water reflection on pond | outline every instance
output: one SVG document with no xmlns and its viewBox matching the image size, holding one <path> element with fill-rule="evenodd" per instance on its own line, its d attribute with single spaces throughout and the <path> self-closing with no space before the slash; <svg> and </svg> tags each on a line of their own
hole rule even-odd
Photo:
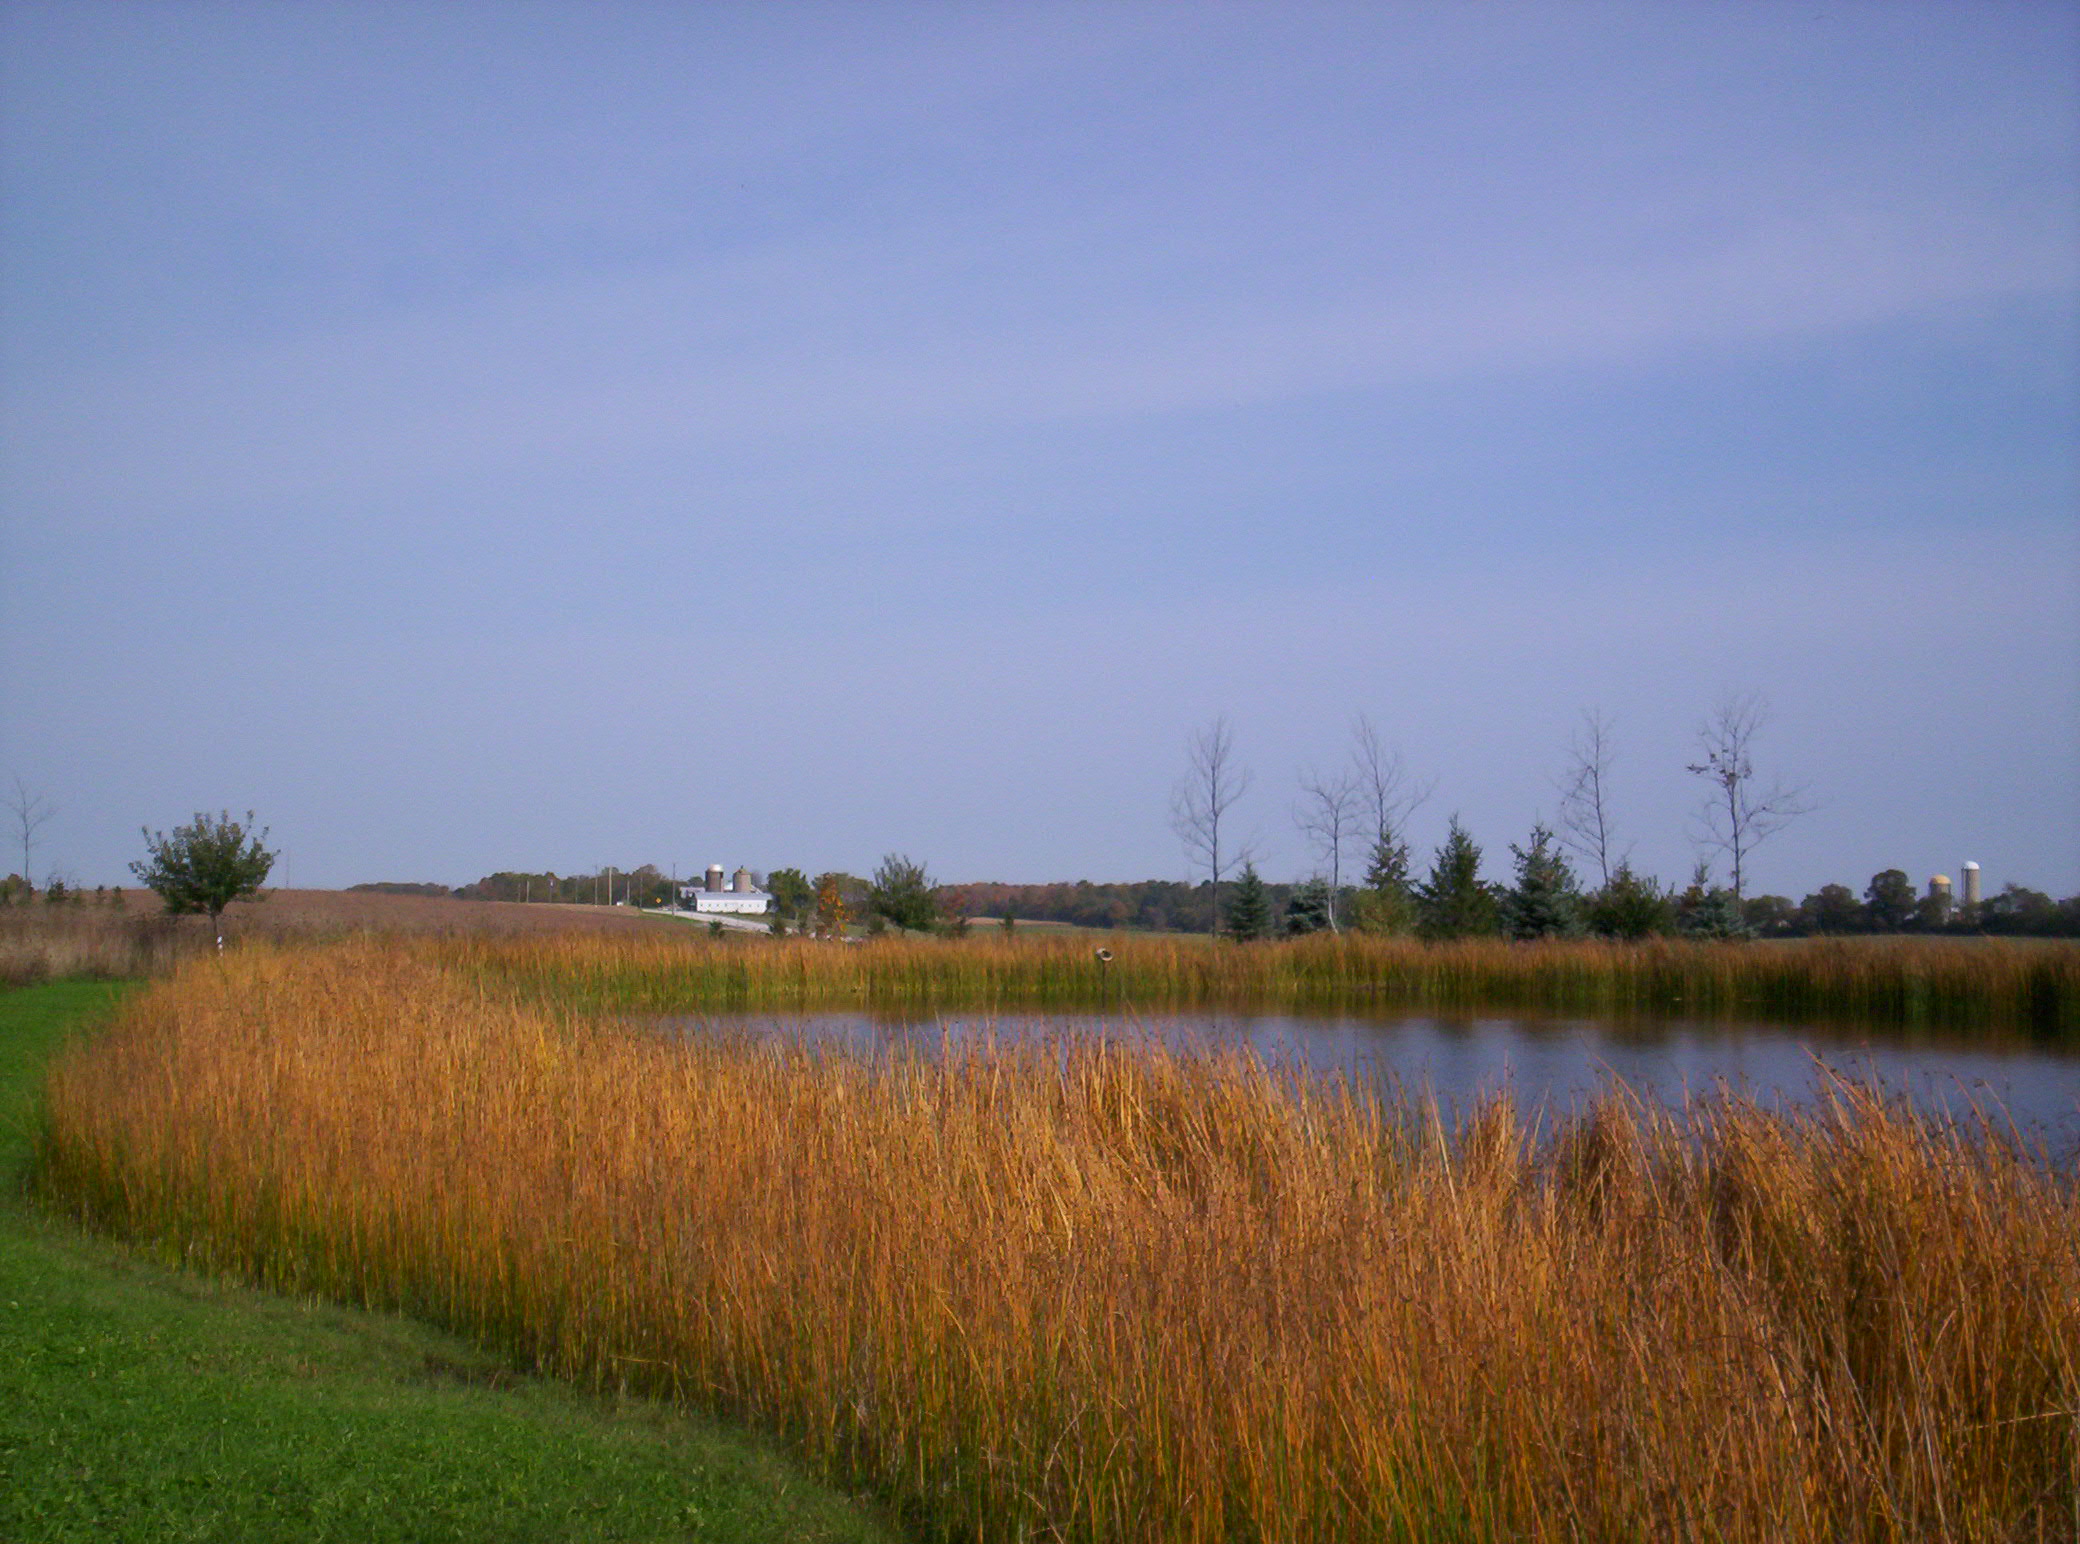
<svg viewBox="0 0 2080 1544">
<path fill-rule="evenodd" d="M 2062 1156 L 2080 1147 L 2080 1048 L 2064 1049 L 2025 1038 L 1648 1018 L 1597 1020 L 1494 1013 L 1361 1016 L 1203 1010 L 1174 1014 L 994 1014 L 948 1010 L 934 1013 L 854 1012 L 716 1014 L 666 1018 L 665 1027 L 681 1032 L 716 1030 L 797 1036 L 865 1051 L 908 1045 L 932 1053 L 947 1037 L 958 1042 L 982 1033 L 1013 1039 L 1069 1034 L 1159 1038 L 1174 1047 L 1246 1044 L 1266 1059 L 1352 1072 L 1415 1090 L 1431 1089 L 1448 1109 L 1507 1087 L 1522 1104 L 1568 1104 L 1597 1091 L 1611 1076 L 1672 1103 L 1725 1082 L 1770 1103 L 1810 1099 L 1826 1067 L 1860 1080 L 1872 1076 L 1926 1110 L 1967 1113 L 1972 1103 L 1999 1106 L 2024 1130 L 2044 1133 Z"/>
</svg>

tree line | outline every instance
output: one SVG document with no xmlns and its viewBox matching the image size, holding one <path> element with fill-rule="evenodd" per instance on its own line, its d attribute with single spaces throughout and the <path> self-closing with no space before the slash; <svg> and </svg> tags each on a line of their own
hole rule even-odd
<svg viewBox="0 0 2080 1544">
<path fill-rule="evenodd" d="M 1303 772 L 1291 816 L 1319 865 L 1314 874 L 1281 897 L 1257 874 L 1255 843 L 1234 830 L 1233 811 L 1252 782 L 1224 717 L 1189 736 L 1185 772 L 1171 798 L 1171 823 L 1191 867 L 1204 875 L 1209 925 L 1240 939 L 1349 927 L 1369 933 L 1441 939 L 1484 936 L 1637 938 L 1666 935 L 1727 938 L 1846 933 L 1994 933 L 2080 937 L 2080 896 L 2061 901 L 2015 884 L 1977 904 L 1953 904 L 1948 895 L 1919 895 L 1902 869 L 1875 874 L 1861 895 L 1835 883 L 1801 900 L 1746 893 L 1755 850 L 1814 807 L 1803 787 L 1761 772 L 1755 754 L 1768 709 L 1754 693 L 1724 696 L 1696 730 L 1695 759 L 1683 765 L 1702 785 L 1690 832 L 1699 857 L 1687 887 L 1668 886 L 1634 869 L 1615 814 L 1610 773 L 1615 758 L 1612 720 L 1596 710 L 1586 712 L 1556 782 L 1556 824 L 1535 823 L 1524 845 L 1511 844 L 1512 878 L 1502 882 L 1482 878 L 1483 852 L 1455 814 L 1426 874 L 1417 877 L 1406 835 L 1407 820 L 1433 794 L 1362 714 L 1353 721 L 1348 759 L 1339 770 Z M 1361 861 L 1363 880 L 1347 885 L 1342 874 Z"/>
<path fill-rule="evenodd" d="M 1698 859 L 1687 886 L 1667 885 L 1634 869 L 1612 796 L 1613 724 L 1602 712 L 1586 711 L 1557 777 L 1555 822 L 1535 821 L 1523 845 L 1511 844 L 1508 880 L 1483 877 L 1484 851 L 1455 813 L 1425 872 L 1417 872 L 1407 834 L 1408 820 L 1434 793 L 1363 714 L 1354 719 L 1344 765 L 1301 772 L 1290 816 L 1318 865 L 1296 884 L 1274 884 L 1258 873 L 1256 839 L 1236 831 L 1235 809 L 1254 781 L 1224 717 L 1191 735 L 1170 806 L 1171 824 L 1194 876 L 1182 881 L 939 884 L 907 853 L 887 853 L 872 876 L 784 867 L 753 879 L 773 897 L 769 927 L 835 937 L 884 931 L 963 933 L 983 919 L 1009 931 L 1024 919 L 1107 929 L 1215 932 L 1240 940 L 1350 929 L 1377 935 L 1425 938 L 1729 938 L 1902 933 L 2080 937 L 2080 895 L 2059 900 L 2013 883 L 1978 903 L 1918 892 L 1903 869 L 1882 869 L 1860 891 L 1832 883 L 1801 899 L 1746 893 L 1754 852 L 1813 806 L 1803 787 L 1761 772 L 1755 750 L 1769 713 L 1759 696 L 1725 696 L 1695 730 L 1695 759 L 1683 765 L 1701 786 L 1691 833 Z M 387 882 L 354 886 L 358 890 L 505 901 L 664 907 L 677 903 L 677 880 L 654 864 L 577 874 L 501 870 L 462 887 Z M 36 833 L 52 811 L 17 780 L 7 806 L 27 871 Z M 176 833 L 184 847 L 214 836 L 215 828 L 201 817 Z M 26 880 L 0 882 L 0 904 L 33 895 Z M 146 832 L 157 864 L 167 840 Z"/>
</svg>

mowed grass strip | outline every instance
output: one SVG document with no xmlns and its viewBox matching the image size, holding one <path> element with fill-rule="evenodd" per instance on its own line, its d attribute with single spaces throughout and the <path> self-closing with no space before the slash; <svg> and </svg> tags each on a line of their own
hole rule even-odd
<svg viewBox="0 0 2080 1544">
<path fill-rule="evenodd" d="M 867 1512 L 812 1481 L 769 1447 L 647 1400 L 614 1397 L 527 1375 L 508 1361 L 411 1320 L 261 1292 L 183 1271 L 25 1208 L 21 1187 L 46 1060 L 67 1038 L 99 1020 L 126 990 L 118 984 L 65 982 L 0 993 L 0 1491 L 0 1538 L 16 1544 L 40 1541 L 261 1540 L 887 1540 L 893 1535 Z"/>
<path fill-rule="evenodd" d="M 1858 1086 L 1796 1114 L 1726 1098 L 1668 1111 L 1619 1091 L 1541 1131 L 1499 1099 L 1450 1124 L 1435 1106 L 1225 1053 L 1182 1055 L 1092 1041 L 955 1047 L 872 1059 L 787 1044 L 656 1036 L 521 1005 L 410 950 L 371 946 L 309 954 L 248 950 L 156 986 L 54 1076 L 41 1182 L 67 1208 L 266 1281 L 410 1309 L 587 1384 L 634 1383 L 768 1427 L 826 1474 L 875 1490 L 945 1537 L 1315 1544 L 1318 1540 L 2037 1541 L 2080 1537 L 2080 1205 L 2072 1166 L 1983 1125 L 1938 1130 Z"/>
</svg>

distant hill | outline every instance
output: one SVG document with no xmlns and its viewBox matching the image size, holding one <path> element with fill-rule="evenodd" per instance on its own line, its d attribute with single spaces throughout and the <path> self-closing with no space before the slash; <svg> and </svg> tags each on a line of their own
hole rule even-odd
<svg viewBox="0 0 2080 1544">
<path fill-rule="evenodd" d="M 449 886 L 432 883 L 384 882 L 371 882 L 348 886 L 349 892 L 357 892 L 444 898 L 451 898 L 454 893 Z"/>
</svg>

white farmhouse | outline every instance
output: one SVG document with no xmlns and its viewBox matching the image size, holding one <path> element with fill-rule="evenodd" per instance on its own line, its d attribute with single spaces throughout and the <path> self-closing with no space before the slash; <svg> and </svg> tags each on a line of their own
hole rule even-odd
<svg viewBox="0 0 2080 1544">
<path fill-rule="evenodd" d="M 740 866 L 725 888 L 723 865 L 712 864 L 707 868 L 704 882 L 679 886 L 680 907 L 700 913 L 762 915 L 771 909 L 773 897 L 755 886 L 751 870 Z"/>
</svg>

